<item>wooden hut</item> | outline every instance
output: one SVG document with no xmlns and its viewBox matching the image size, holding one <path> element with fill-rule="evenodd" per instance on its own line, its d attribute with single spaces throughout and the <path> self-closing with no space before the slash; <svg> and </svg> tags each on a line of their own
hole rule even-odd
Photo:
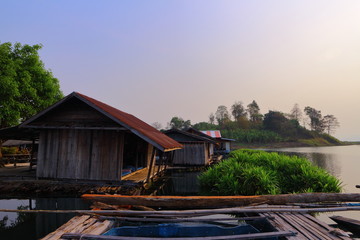
<svg viewBox="0 0 360 240">
<path fill-rule="evenodd" d="M 119 110 L 99 101 L 79 93 L 75 91 L 55 104 L 21 124 L 20 128 L 31 128 L 40 131 L 37 168 L 37 177 L 41 178 L 113 181 L 119 181 L 125 174 L 142 169 L 147 168 L 150 174 L 155 162 L 154 160 L 157 154 L 180 149 L 182 145 L 134 116 Z"/>
<path fill-rule="evenodd" d="M 198 135 L 204 137 L 208 138 L 216 142 L 216 143 L 214 146 L 214 153 L 219 154 L 226 154 L 230 152 L 231 150 L 231 143 L 235 141 L 235 139 L 223 138 L 221 135 L 221 134 L 220 130 L 208 130 L 200 131 L 193 128 L 188 128 L 186 131 L 190 133 Z"/>
<path fill-rule="evenodd" d="M 215 142 L 210 139 L 184 131 L 176 129 L 166 130 L 165 134 L 183 145 L 183 149 L 176 151 L 175 155 L 173 159 L 173 164 L 176 165 L 199 166 L 209 164 L 212 157 L 213 152 L 212 147 Z"/>
</svg>

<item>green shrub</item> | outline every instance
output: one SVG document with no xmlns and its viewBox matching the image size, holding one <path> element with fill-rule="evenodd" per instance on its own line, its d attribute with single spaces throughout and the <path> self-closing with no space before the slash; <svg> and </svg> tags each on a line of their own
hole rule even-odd
<svg viewBox="0 0 360 240">
<path fill-rule="evenodd" d="M 2 147 L 1 150 L 2 154 L 16 154 L 18 152 L 18 148 L 16 147 Z"/>
<path fill-rule="evenodd" d="M 258 150 L 238 150 L 231 152 L 228 159 L 210 168 L 199 176 L 200 186 L 202 194 L 211 195 L 251 195 L 291 193 L 318 192 L 341 192 L 341 182 L 336 178 L 328 173 L 324 170 L 311 164 L 307 159 L 294 156 L 283 155 L 276 153 L 270 153 Z"/>
</svg>

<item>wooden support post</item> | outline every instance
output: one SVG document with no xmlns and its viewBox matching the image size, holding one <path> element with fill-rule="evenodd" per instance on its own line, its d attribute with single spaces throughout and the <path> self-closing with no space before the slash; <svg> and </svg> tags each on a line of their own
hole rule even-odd
<svg viewBox="0 0 360 240">
<path fill-rule="evenodd" d="M 32 170 L 32 168 L 34 161 L 34 155 L 35 143 L 35 139 L 32 139 L 32 145 L 31 150 L 30 163 L 29 170 Z"/>
<path fill-rule="evenodd" d="M 164 152 L 160 151 L 159 156 L 159 160 L 157 174 L 161 173 L 160 172 L 161 166 L 162 166 L 164 161 L 163 160 Z"/>
<path fill-rule="evenodd" d="M 147 177 L 146 182 L 147 184 L 150 180 L 151 174 L 153 166 L 154 160 L 154 159 L 156 155 L 155 152 L 156 154 L 156 149 L 153 147 L 151 158 L 151 159 L 150 163 Z"/>
</svg>

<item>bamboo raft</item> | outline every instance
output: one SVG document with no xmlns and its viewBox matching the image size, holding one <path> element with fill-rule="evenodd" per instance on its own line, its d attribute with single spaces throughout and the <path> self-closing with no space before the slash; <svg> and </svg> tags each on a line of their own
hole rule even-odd
<svg viewBox="0 0 360 240">
<path fill-rule="evenodd" d="M 101 220 L 95 217 L 88 215 L 82 215 L 80 216 L 76 216 L 71 219 L 60 227 L 55 231 L 47 235 L 40 240 L 56 240 L 63 239 L 62 236 L 69 233 L 78 234 L 83 234 L 98 235 L 102 234 L 107 231 L 114 226 L 114 221 L 110 220 Z"/>
<path fill-rule="evenodd" d="M 327 224 L 322 222 L 309 214 L 297 213 L 262 213 L 261 216 L 265 216 L 269 218 L 270 223 L 280 231 L 282 230 L 293 231 L 299 233 L 295 236 L 290 236 L 286 238 L 290 240 L 301 239 L 320 239 L 325 240 L 344 239 L 351 239 L 348 234 L 339 229 L 331 227 Z"/>
<path fill-rule="evenodd" d="M 315 194 L 294 194 L 251 196 L 218 196 L 214 197 L 202 196 L 190 196 L 186 197 L 172 196 L 133 196 L 111 195 L 83 195 L 84 198 L 93 201 L 95 210 L 12 210 L 0 209 L 3 212 L 27 212 L 76 213 L 80 215 L 73 218 L 55 231 L 47 235 L 43 240 L 75 239 L 101 239 L 105 240 L 126 239 L 139 239 L 146 240 L 155 238 L 141 237 L 125 237 L 100 235 L 113 227 L 125 225 L 130 222 L 136 223 L 140 226 L 146 224 L 169 223 L 184 223 L 188 222 L 217 224 L 224 221 L 237 221 L 253 223 L 258 219 L 265 219 L 270 225 L 273 230 L 250 234 L 219 236 L 206 236 L 199 238 L 162 238 L 167 240 L 196 239 L 208 240 L 221 239 L 255 239 L 277 237 L 284 239 L 317 239 L 334 240 L 341 239 L 345 240 L 351 239 L 347 233 L 339 229 L 330 226 L 311 216 L 310 213 L 319 212 L 354 211 L 360 211 L 360 205 L 339 204 L 339 202 L 360 202 L 360 194 L 313 193 Z M 155 210 L 148 207 L 163 207 L 169 210 Z M 128 205 L 133 206 L 135 210 L 127 209 Z M 214 218 L 219 214 L 223 217 Z"/>
<path fill-rule="evenodd" d="M 41 240 L 78 239 L 98 239 L 107 240 L 124 239 L 128 240 L 139 239 L 147 240 L 155 238 L 106 236 L 101 235 L 112 227 L 118 225 L 115 223 L 132 222 L 144 223 L 165 222 L 209 222 L 218 223 L 222 221 L 253 221 L 261 219 L 266 219 L 277 230 L 270 232 L 265 232 L 249 235 L 205 237 L 199 238 L 163 238 L 167 240 L 196 239 L 210 240 L 219 239 L 257 239 L 269 237 L 280 237 L 291 240 L 298 239 L 307 239 L 344 240 L 351 239 L 347 234 L 339 229 L 334 228 L 313 217 L 305 211 L 300 212 L 307 209 L 291 206 L 267 206 L 247 207 L 237 208 L 239 213 L 250 213 L 250 216 L 240 217 L 224 217 L 224 215 L 218 215 L 214 218 L 214 214 L 225 214 L 229 213 L 229 209 L 194 210 L 168 211 L 144 211 L 124 210 L 104 211 L 106 210 L 93 211 L 84 215 L 74 217 L 54 232 L 47 235 Z M 253 216 L 255 212 L 259 212 L 259 216 Z"/>
</svg>

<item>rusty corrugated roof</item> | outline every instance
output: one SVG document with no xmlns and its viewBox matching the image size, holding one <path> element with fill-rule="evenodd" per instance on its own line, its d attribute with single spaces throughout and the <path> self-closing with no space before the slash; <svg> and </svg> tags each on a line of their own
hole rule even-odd
<svg viewBox="0 0 360 240">
<path fill-rule="evenodd" d="M 122 125 L 127 128 L 140 137 L 149 142 L 148 139 L 149 139 L 161 146 L 164 149 L 159 149 L 165 151 L 173 149 L 182 148 L 181 144 L 169 137 L 164 134 L 153 127 L 134 116 L 110 106 L 97 100 L 82 94 L 75 92 L 73 93 L 77 95 L 95 105 L 104 111 L 117 119 L 120 123 Z M 150 140 L 151 145 L 152 144 Z"/>
<path fill-rule="evenodd" d="M 28 123 L 33 121 L 47 112 L 74 97 L 78 98 L 82 101 L 116 122 L 120 125 L 126 128 L 147 142 L 151 144 L 155 147 L 162 151 L 169 151 L 177 149 L 182 148 L 181 144 L 169 137 L 143 121 L 132 115 L 110 106 L 104 103 L 92 98 L 77 92 L 73 92 L 52 106 L 38 114 L 22 124 L 25 128 Z"/>
</svg>

